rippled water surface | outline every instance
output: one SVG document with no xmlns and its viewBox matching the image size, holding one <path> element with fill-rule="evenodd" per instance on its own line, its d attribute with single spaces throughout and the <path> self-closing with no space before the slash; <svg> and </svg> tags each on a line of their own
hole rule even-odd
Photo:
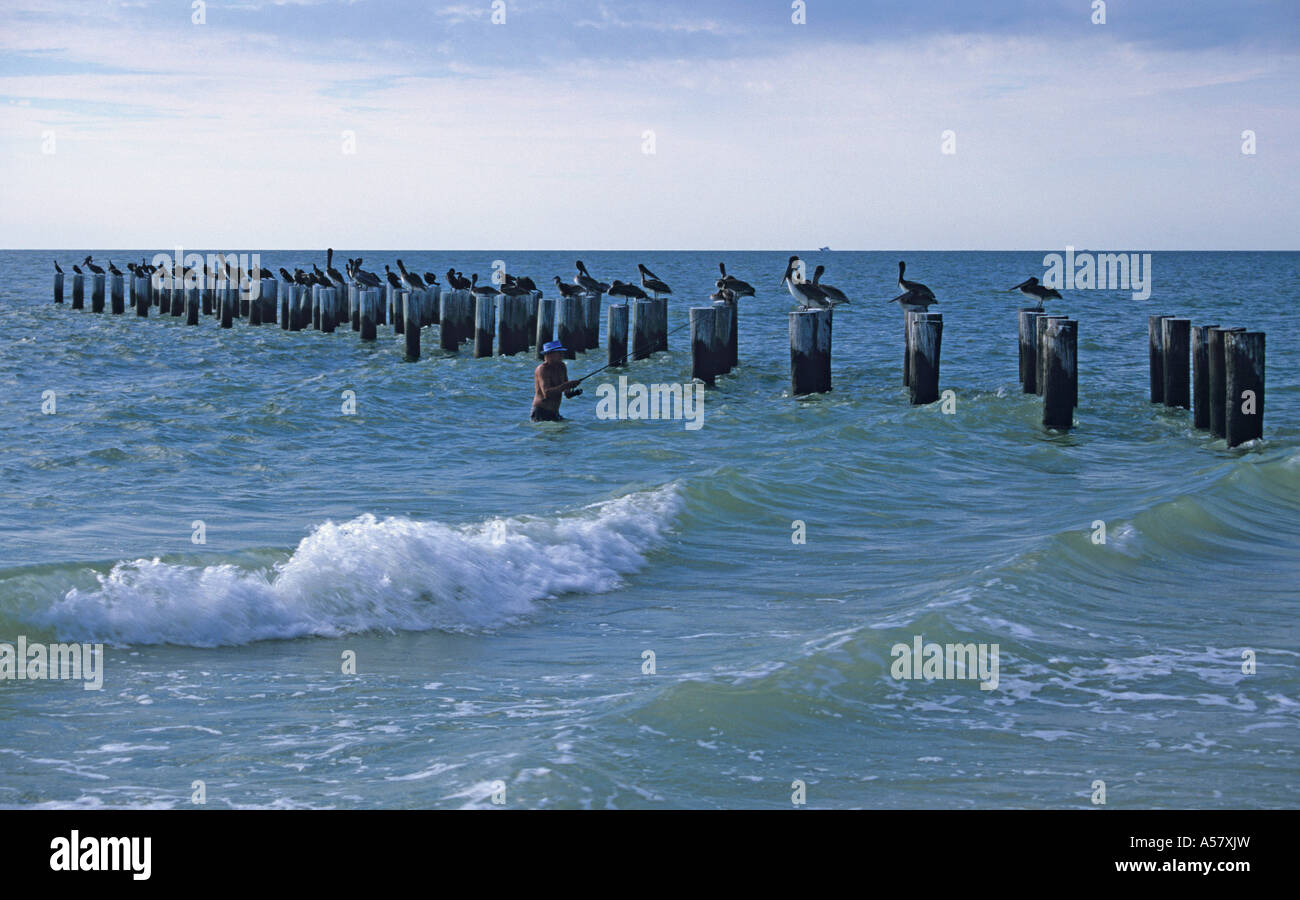
<svg viewBox="0 0 1300 900">
<path fill-rule="evenodd" d="M 704 427 L 596 419 L 596 376 L 558 424 L 529 424 L 532 359 L 445 356 L 427 329 L 424 359 L 408 364 L 388 328 L 373 346 L 336 334 L 91 314 L 51 303 L 51 257 L 125 261 L 155 252 L 0 251 L 0 641 L 94 640 L 108 643 L 102 692 L 62 682 L 0 682 L 0 805 L 189 806 L 192 781 L 205 781 L 209 806 L 483 806 L 499 780 L 512 807 L 787 807 L 797 778 L 816 807 L 1086 806 L 1099 778 L 1112 806 L 1243 807 L 1300 805 L 1300 646 L 1296 596 L 1300 573 L 1300 383 L 1289 311 L 1300 284 L 1300 253 L 1155 253 L 1151 299 L 1079 290 L 1054 306 L 1080 320 L 1080 408 L 1070 435 L 1044 433 L 1037 398 L 1022 396 L 1016 378 L 1016 283 L 1043 270 L 1042 253 L 907 253 L 908 275 L 935 289 L 944 317 L 942 387 L 956 392 L 956 412 L 909 407 L 902 385 L 895 253 L 804 253 L 854 300 L 835 314 L 833 393 L 800 401 L 788 396 L 787 294 L 777 286 L 786 253 L 582 253 L 596 276 L 632 280 L 641 261 L 674 286 L 670 329 L 711 291 L 718 260 L 759 289 L 741 308 L 740 367 L 706 395 Z M 1268 332 L 1266 439 L 1233 451 L 1192 428 L 1188 414 L 1146 402 L 1146 316 L 1157 311 Z M 923 640 L 999 644 L 999 683 L 891 678 L 891 646 Z M 574 253 L 402 252 L 411 269 L 489 273 L 496 259 L 544 284 L 573 272 Z M 689 377 L 686 332 L 675 333 L 668 351 L 627 370 L 645 384 Z M 323 253 L 263 252 L 264 266 L 324 264 Z M 605 364 L 603 348 L 568 364 L 576 375 Z M 357 675 L 340 672 L 344 652 L 356 652 Z M 1254 651 L 1258 671 L 1242 673 L 1242 651 Z M 806 524 L 806 545 L 791 542 L 796 519 Z M 347 390 L 356 392 L 356 415 L 341 411 Z M 369 251 L 371 269 L 399 254 Z"/>
</svg>

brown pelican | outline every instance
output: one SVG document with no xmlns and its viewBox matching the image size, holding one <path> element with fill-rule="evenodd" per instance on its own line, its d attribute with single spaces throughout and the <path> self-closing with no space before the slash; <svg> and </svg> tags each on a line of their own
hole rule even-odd
<svg viewBox="0 0 1300 900">
<path fill-rule="evenodd" d="M 574 283 L 580 286 L 586 291 L 590 293 L 605 293 L 609 291 L 610 285 L 596 280 L 588 271 L 583 261 L 577 259 L 576 264 L 579 274 L 574 277 Z"/>
<path fill-rule="evenodd" d="M 825 271 L 825 265 L 818 265 L 815 270 L 813 280 L 813 285 L 819 289 L 831 305 L 836 305 L 850 302 L 846 295 L 839 289 L 829 285 L 821 283 L 820 280 Z"/>
<path fill-rule="evenodd" d="M 641 288 L 629 283 L 624 283 L 618 280 L 614 280 L 608 288 L 607 292 L 612 296 L 617 296 L 632 299 L 649 299 L 648 295 Z"/>
<path fill-rule="evenodd" d="M 87 256 L 83 261 L 82 265 L 86 266 L 92 274 L 104 274 L 105 269 L 95 264 L 93 264 L 91 256 Z"/>
<path fill-rule="evenodd" d="M 425 289 L 425 284 L 418 274 L 413 272 L 409 272 L 401 259 L 397 259 L 397 263 L 402 277 L 412 289 L 421 290 Z"/>
<path fill-rule="evenodd" d="M 905 267 L 905 262 L 899 261 L 898 287 L 904 292 L 904 296 L 911 295 L 914 299 L 911 305 L 922 305 L 926 306 L 938 302 L 933 293 L 927 286 L 918 282 L 911 281 L 904 279 Z"/>
<path fill-rule="evenodd" d="M 791 295 L 801 304 L 801 308 L 806 309 L 815 307 L 820 308 L 828 308 L 832 305 L 826 298 L 820 287 L 810 282 L 795 277 L 796 264 L 800 262 L 798 255 L 789 257 L 788 264 L 782 279 L 782 283 L 786 284 Z"/>
<path fill-rule="evenodd" d="M 660 294 L 672 294 L 670 287 L 666 283 L 659 279 L 646 267 L 639 263 L 637 267 L 641 275 L 641 284 L 643 288 L 654 294 L 655 299 L 658 299 Z"/>
<path fill-rule="evenodd" d="M 1023 294 L 1035 298 L 1037 302 L 1037 308 L 1041 310 L 1045 299 L 1063 299 L 1058 291 L 1041 285 L 1036 277 L 1031 277 L 1008 291 L 1018 290 Z"/>
<path fill-rule="evenodd" d="M 489 296 L 501 294 L 501 291 L 490 285 L 478 285 L 477 281 L 478 273 L 473 273 L 469 290 L 476 296 L 484 295 Z"/>
<path fill-rule="evenodd" d="M 726 287 L 730 290 L 737 296 L 755 296 L 755 290 L 750 284 L 727 274 L 723 263 L 719 262 L 718 267 Z"/>
<path fill-rule="evenodd" d="M 54 267 L 57 274 L 63 274 L 63 271 L 56 260 L 54 260 Z"/>
<path fill-rule="evenodd" d="M 573 297 L 586 292 L 580 286 L 567 284 L 563 282 L 560 276 L 556 275 L 554 281 L 562 297 Z"/>
</svg>

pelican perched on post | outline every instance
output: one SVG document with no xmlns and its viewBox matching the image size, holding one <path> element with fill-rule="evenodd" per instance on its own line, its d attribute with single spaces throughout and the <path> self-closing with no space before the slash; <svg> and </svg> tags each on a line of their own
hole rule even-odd
<svg viewBox="0 0 1300 900">
<path fill-rule="evenodd" d="M 730 304 L 735 303 L 738 295 L 735 291 L 727 286 L 727 282 L 723 279 L 719 279 L 715 282 L 716 292 L 710 295 L 709 299 L 713 301 L 723 301 Z"/>
<path fill-rule="evenodd" d="M 718 267 L 722 277 L 721 280 L 727 289 L 731 291 L 736 297 L 743 296 L 755 296 L 755 290 L 750 284 L 727 274 L 724 263 L 719 262 Z"/>
<path fill-rule="evenodd" d="M 88 256 L 83 260 L 82 265 L 86 266 L 89 271 L 94 274 L 104 274 L 105 270 L 101 267 L 93 263 L 91 256 Z"/>
<path fill-rule="evenodd" d="M 929 306 L 938 303 L 937 299 L 931 290 L 925 285 L 917 282 L 904 279 L 905 267 L 905 262 L 899 261 L 899 268 L 898 285 L 903 293 L 887 302 L 898 302 L 904 310 L 926 310 Z"/>
<path fill-rule="evenodd" d="M 554 278 L 554 282 L 562 297 L 575 297 L 585 292 L 581 286 L 575 284 L 571 285 L 563 282 L 557 274 Z"/>
<path fill-rule="evenodd" d="M 801 305 L 802 309 L 817 308 L 828 308 L 832 305 L 827 299 L 821 288 L 811 282 L 803 280 L 801 275 L 797 280 L 794 276 L 796 271 L 796 264 L 802 262 L 797 255 L 789 258 L 787 266 L 781 282 L 787 286 L 790 293 Z"/>
<path fill-rule="evenodd" d="M 1037 302 L 1037 309 L 1042 310 L 1044 299 L 1062 299 L 1062 295 L 1054 289 L 1048 288 L 1039 283 L 1037 277 L 1031 277 L 1025 281 L 1009 290 L 1008 292 L 1018 290 L 1023 294 L 1034 298 Z"/>
<path fill-rule="evenodd" d="M 818 265 L 815 270 L 813 280 L 813 285 L 819 289 L 824 294 L 826 299 L 832 306 L 841 304 L 850 303 L 849 298 L 839 289 L 829 285 L 821 283 L 820 279 L 825 271 L 825 265 Z"/>
<path fill-rule="evenodd" d="M 582 287 L 586 292 L 593 293 L 605 293 L 609 291 L 610 285 L 596 280 L 588 271 L 583 261 L 577 260 L 575 264 L 579 274 L 573 278 L 574 283 Z"/>
<path fill-rule="evenodd" d="M 499 295 L 501 291 L 490 285 L 479 285 L 477 281 L 478 277 L 478 273 L 473 273 L 469 290 L 476 296 L 484 295 L 487 296 Z"/>
<path fill-rule="evenodd" d="M 649 291 L 654 295 L 655 299 L 659 299 L 659 294 L 672 294 L 671 288 L 666 283 L 659 279 L 646 267 L 639 263 L 637 267 L 641 275 L 641 284 L 644 289 Z"/>
<path fill-rule="evenodd" d="M 396 261 L 402 277 L 410 287 L 416 290 L 423 290 L 425 287 L 424 281 L 417 273 L 408 271 L 401 259 L 397 259 Z"/>
<path fill-rule="evenodd" d="M 649 299 L 648 295 L 639 287 L 633 284 L 625 283 L 615 279 L 608 288 L 607 293 L 612 296 L 624 297 L 630 299 Z"/>
</svg>

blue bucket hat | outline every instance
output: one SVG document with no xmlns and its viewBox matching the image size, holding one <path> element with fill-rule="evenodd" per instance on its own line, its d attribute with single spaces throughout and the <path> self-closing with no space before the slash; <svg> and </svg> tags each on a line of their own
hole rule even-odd
<svg viewBox="0 0 1300 900">
<path fill-rule="evenodd" d="M 554 352 L 568 352 L 559 340 L 544 343 L 542 350 L 543 354 Z"/>
</svg>

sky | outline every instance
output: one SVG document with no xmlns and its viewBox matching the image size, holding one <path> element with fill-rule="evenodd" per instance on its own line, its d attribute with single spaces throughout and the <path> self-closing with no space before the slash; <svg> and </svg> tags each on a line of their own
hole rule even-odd
<svg viewBox="0 0 1300 900">
<path fill-rule="evenodd" d="M 1046 249 L 1296 249 L 1300 244 L 1300 2 L 1280 0 L 1085 0 L 792 0 L 464 0 L 454 3 L 365 0 L 86 0 L 5 0 L 0 6 L 0 247 L 478 249 Z"/>
</svg>

